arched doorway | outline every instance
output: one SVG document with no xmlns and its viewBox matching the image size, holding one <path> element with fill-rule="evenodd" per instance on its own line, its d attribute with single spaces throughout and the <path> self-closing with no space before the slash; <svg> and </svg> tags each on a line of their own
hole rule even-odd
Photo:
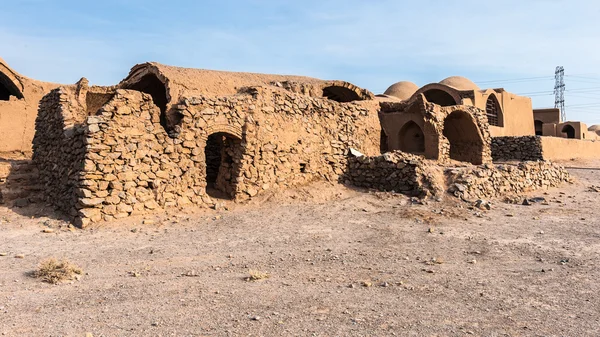
<svg viewBox="0 0 600 337">
<path fill-rule="evenodd" d="M 542 136 L 543 134 L 543 122 L 538 120 L 536 120 L 534 121 L 535 131 L 535 135 Z"/>
<path fill-rule="evenodd" d="M 399 132 L 399 136 L 400 150 L 408 153 L 419 154 L 425 152 L 424 134 L 422 130 L 416 122 L 412 121 L 405 123 Z"/>
<path fill-rule="evenodd" d="M 561 132 L 566 134 L 567 136 L 567 138 L 575 138 L 575 129 L 573 126 L 569 125 L 565 125 L 562 129 Z"/>
<path fill-rule="evenodd" d="M 242 154 L 241 140 L 235 136 L 224 132 L 212 133 L 207 139 L 205 150 L 206 178 L 206 193 L 212 197 L 226 199 L 234 199 L 236 190 L 237 180 L 240 173 L 240 162 Z"/>
<path fill-rule="evenodd" d="M 445 118 L 444 124 L 443 135 L 448 139 L 450 146 L 450 158 L 455 160 L 469 162 L 477 165 L 482 164 L 483 150 L 483 141 L 478 128 L 473 119 L 468 113 L 461 111 L 454 111 Z"/>
<path fill-rule="evenodd" d="M 490 94 L 486 102 L 486 115 L 489 125 L 494 126 L 503 127 L 503 117 L 501 108 L 495 94 Z"/>
<path fill-rule="evenodd" d="M 437 104 L 441 106 L 452 106 L 458 104 L 452 95 L 445 91 L 440 89 L 430 89 L 423 93 L 427 101 L 433 103 Z"/>
</svg>

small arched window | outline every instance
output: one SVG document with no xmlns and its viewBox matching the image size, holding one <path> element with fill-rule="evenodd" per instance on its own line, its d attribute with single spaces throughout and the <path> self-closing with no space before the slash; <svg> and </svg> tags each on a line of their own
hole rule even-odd
<svg viewBox="0 0 600 337">
<path fill-rule="evenodd" d="M 486 102 L 486 114 L 489 125 L 500 127 L 503 127 L 503 117 L 501 108 L 495 94 L 490 94 Z"/>
</svg>

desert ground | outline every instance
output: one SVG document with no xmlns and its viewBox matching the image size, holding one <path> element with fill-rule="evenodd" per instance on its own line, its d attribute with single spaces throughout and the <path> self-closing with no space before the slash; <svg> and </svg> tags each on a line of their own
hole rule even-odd
<svg viewBox="0 0 600 337">
<path fill-rule="evenodd" d="M 0 208 L 0 335 L 5 336 L 464 336 L 600 336 L 600 186 L 600 162 L 566 162 L 574 182 L 548 191 L 535 191 L 519 197 L 543 197 L 546 201 L 523 205 L 491 199 L 491 209 L 479 209 L 450 195 L 441 201 L 417 202 L 403 195 L 356 190 L 323 182 L 272 195 L 242 205 L 223 202 L 216 210 L 186 210 L 98 225 L 81 230 L 68 225 L 42 203 L 22 208 Z M 83 269 L 80 279 L 53 285 L 32 277 L 40 262 L 50 257 L 69 260 Z"/>
</svg>

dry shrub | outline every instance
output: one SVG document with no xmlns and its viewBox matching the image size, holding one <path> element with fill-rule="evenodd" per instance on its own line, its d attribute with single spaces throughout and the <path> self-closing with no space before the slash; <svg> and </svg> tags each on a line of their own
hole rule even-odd
<svg viewBox="0 0 600 337">
<path fill-rule="evenodd" d="M 257 281 L 269 278 L 270 276 L 270 274 L 265 272 L 263 272 L 256 270 L 249 270 L 249 277 L 246 278 L 246 281 Z"/>
<path fill-rule="evenodd" d="M 47 282 L 53 284 L 57 284 L 64 281 L 78 279 L 82 273 L 82 269 L 71 263 L 68 260 L 64 259 L 60 261 L 54 258 L 48 258 L 40 263 L 38 270 L 34 274 L 36 278 L 42 279 L 42 281 Z"/>
</svg>

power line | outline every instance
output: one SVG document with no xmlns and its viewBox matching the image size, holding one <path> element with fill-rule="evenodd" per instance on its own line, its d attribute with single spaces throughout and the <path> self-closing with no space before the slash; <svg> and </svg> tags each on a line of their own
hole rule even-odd
<svg viewBox="0 0 600 337">
<path fill-rule="evenodd" d="M 545 76 L 541 77 L 536 77 L 522 78 L 506 79 L 494 80 L 476 81 L 476 83 L 486 84 L 495 83 L 517 82 L 537 81 L 540 80 L 549 80 L 553 79 L 553 77 Z"/>
</svg>

